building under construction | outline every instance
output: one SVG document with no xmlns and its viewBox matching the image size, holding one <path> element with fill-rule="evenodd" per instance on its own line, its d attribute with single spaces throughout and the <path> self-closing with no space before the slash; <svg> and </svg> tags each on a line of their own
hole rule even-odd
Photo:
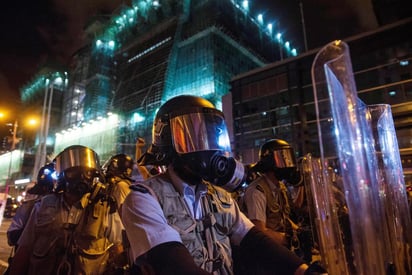
<svg viewBox="0 0 412 275">
<path fill-rule="evenodd" d="M 107 116 L 108 111 L 120 116 L 117 128 L 116 146 L 113 151 L 130 152 L 137 137 L 151 140 L 151 127 L 154 116 L 160 105 L 170 98 L 182 94 L 190 94 L 202 96 L 221 108 L 221 99 L 229 90 L 229 81 L 235 75 L 296 54 L 296 51 L 288 41 L 284 41 L 280 30 L 276 30 L 271 24 L 265 24 L 261 15 L 251 13 L 248 1 L 218 0 L 170 1 L 133 1 L 132 6 L 121 6 L 108 18 L 98 18 L 88 25 L 86 30 L 90 39 L 90 44 L 77 52 L 73 59 L 73 66 L 70 76 L 71 81 L 64 98 L 62 129 L 74 130 L 91 120 L 95 121 Z M 56 147 L 61 148 L 70 142 L 65 134 L 66 141 Z M 100 154 L 111 154 L 109 150 Z"/>
</svg>

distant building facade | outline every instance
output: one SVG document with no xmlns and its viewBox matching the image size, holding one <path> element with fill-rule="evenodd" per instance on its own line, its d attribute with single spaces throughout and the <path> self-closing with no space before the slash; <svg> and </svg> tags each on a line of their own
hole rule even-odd
<svg viewBox="0 0 412 275">
<path fill-rule="evenodd" d="M 319 152 L 319 144 L 314 97 L 311 75 L 311 67 L 316 54 L 320 49 L 310 51 L 295 58 L 291 58 L 282 62 L 277 62 L 241 75 L 234 77 L 231 82 L 231 105 L 233 116 L 233 146 L 237 156 L 246 163 L 256 162 L 259 148 L 267 138 L 278 138 L 286 140 L 292 144 L 296 150 L 298 156 Z M 404 169 L 407 174 L 412 173 L 412 75 L 412 17 L 381 28 L 375 31 L 343 39 L 348 44 L 359 98 L 368 105 L 386 103 L 391 105 Z"/>
</svg>

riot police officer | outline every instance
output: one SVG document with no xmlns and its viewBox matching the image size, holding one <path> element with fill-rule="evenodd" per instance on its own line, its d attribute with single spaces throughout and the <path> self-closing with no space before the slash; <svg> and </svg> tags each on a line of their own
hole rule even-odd
<svg viewBox="0 0 412 275">
<path fill-rule="evenodd" d="M 161 106 L 156 115 L 153 126 L 152 144 L 139 161 L 139 165 L 167 165 L 166 172 L 148 179 L 142 184 L 131 185 L 133 190 L 127 197 L 123 205 L 122 218 L 131 246 L 136 265 L 140 271 L 150 271 L 154 274 L 233 274 L 233 267 L 230 242 L 235 243 L 250 256 L 250 261 L 258 261 L 265 269 L 273 274 L 302 274 L 309 268 L 305 263 L 284 247 L 277 243 L 254 226 L 239 209 L 237 205 L 226 190 L 234 190 L 243 182 L 244 172 L 243 165 L 230 156 L 230 143 L 223 113 L 216 109 L 209 101 L 195 96 L 183 95 L 171 99 Z"/>
<path fill-rule="evenodd" d="M 263 174 L 250 184 L 245 191 L 244 202 L 246 206 L 247 215 L 256 226 L 265 231 L 269 229 L 268 233 L 274 236 L 282 244 L 287 245 L 286 240 L 286 231 L 291 228 L 297 229 L 297 226 L 290 218 L 292 207 L 292 201 L 288 190 L 283 179 L 289 178 L 289 174 L 296 168 L 296 163 L 293 149 L 286 141 L 278 139 L 273 139 L 266 142 L 261 146 L 259 154 L 259 162 L 255 165 L 254 169 Z"/>
<path fill-rule="evenodd" d="M 90 148 L 78 145 L 73 145 L 63 150 L 55 159 L 56 170 L 58 178 L 58 187 L 62 192 L 47 195 L 34 207 L 26 227 L 19 241 L 19 246 L 11 267 L 11 274 L 101 274 L 107 271 L 109 267 L 109 251 L 113 244 L 107 237 L 109 208 L 105 192 L 106 187 L 102 175 L 98 155 Z"/>
<path fill-rule="evenodd" d="M 131 177 L 133 172 L 135 163 L 131 156 L 121 153 L 112 156 L 103 166 L 103 170 L 108 188 L 108 193 L 110 198 L 112 214 L 109 217 L 111 223 L 118 225 L 110 228 L 109 234 L 111 241 L 112 239 L 117 248 L 117 257 L 112 260 L 118 273 L 121 271 L 128 272 L 132 264 L 129 251 L 130 251 L 130 247 L 120 216 L 121 212 L 121 208 L 126 197 L 130 190 L 129 188 L 133 181 Z"/>
<path fill-rule="evenodd" d="M 311 250 L 313 243 L 311 239 L 311 232 L 308 226 L 304 226 L 305 217 L 307 213 L 295 204 L 290 191 L 298 188 L 302 191 L 302 178 L 298 170 L 295 156 L 295 152 L 290 144 L 284 140 L 278 139 L 270 139 L 260 147 L 258 163 L 252 168 L 262 175 L 252 182 L 246 189 L 244 197 L 245 211 L 248 217 L 256 226 L 305 259 L 306 262 L 311 262 Z"/>
<path fill-rule="evenodd" d="M 113 156 L 103 165 L 103 170 L 105 175 L 106 181 L 110 189 L 110 195 L 115 201 L 116 206 L 119 213 L 121 213 L 121 207 L 125 198 L 130 191 L 129 187 L 132 182 L 132 174 L 134 167 L 134 161 L 131 156 L 121 153 Z"/>
</svg>

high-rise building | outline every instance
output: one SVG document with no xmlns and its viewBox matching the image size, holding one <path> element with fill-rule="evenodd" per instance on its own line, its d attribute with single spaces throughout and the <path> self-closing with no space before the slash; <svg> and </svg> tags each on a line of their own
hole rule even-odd
<svg viewBox="0 0 412 275">
<path fill-rule="evenodd" d="M 229 81 L 233 76 L 281 59 L 297 55 L 297 51 L 289 41 L 272 24 L 264 22 L 262 15 L 251 13 L 248 1 L 218 0 L 194 0 L 168 1 L 133 1 L 131 6 L 121 6 L 108 18 L 98 18 L 85 28 L 91 43 L 74 55 L 69 88 L 64 97 L 62 129 L 74 131 L 79 140 L 79 129 L 90 120 L 96 121 L 106 117 L 108 112 L 114 113 L 120 116 L 120 120 L 116 126 L 119 130 L 115 134 L 115 145 L 111 147 L 96 144 L 95 147 L 106 148 L 106 152 L 98 152 L 105 155 L 117 151 L 132 153 L 133 145 L 138 136 L 150 141 L 151 137 L 151 127 L 154 116 L 161 104 L 170 98 L 182 94 L 191 94 L 201 96 L 208 99 L 221 109 L 221 98 L 230 90 Z M 57 138 L 57 148 L 61 148 L 73 141 L 65 133 L 64 140 Z M 99 137 L 108 135 L 99 132 Z"/>
</svg>

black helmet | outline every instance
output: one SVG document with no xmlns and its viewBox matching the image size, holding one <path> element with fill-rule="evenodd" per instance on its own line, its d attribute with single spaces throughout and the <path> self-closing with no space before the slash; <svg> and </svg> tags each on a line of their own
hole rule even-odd
<svg viewBox="0 0 412 275">
<path fill-rule="evenodd" d="M 79 145 L 74 145 L 68 147 L 58 154 L 55 159 L 56 171 L 58 178 L 59 189 L 62 189 L 70 192 L 79 194 L 80 195 L 89 192 L 93 184 L 95 178 L 101 178 L 101 174 L 99 158 L 96 152 L 87 147 Z"/>
<path fill-rule="evenodd" d="M 103 165 L 103 169 L 107 177 L 113 176 L 117 176 L 121 178 L 131 178 L 133 170 L 134 163 L 133 158 L 125 154 L 118 154 L 113 156 Z"/>
<path fill-rule="evenodd" d="M 231 151 L 229 135 L 223 113 L 215 108 L 213 104 L 207 100 L 200 97 L 189 95 L 181 95 L 171 99 L 161 106 L 155 117 L 152 132 L 152 143 L 145 154 L 138 161 L 139 165 L 147 165 L 149 164 L 159 166 L 173 163 L 176 172 L 188 182 L 196 183 L 205 180 L 217 185 L 221 186 L 230 191 L 238 187 L 242 181 L 244 176 L 244 169 L 243 164 L 239 163 L 233 158 L 229 156 Z"/>
<path fill-rule="evenodd" d="M 293 148 L 286 141 L 279 139 L 272 139 L 265 142 L 261 147 L 259 151 L 259 160 L 264 164 L 263 169 L 283 168 L 296 167 L 296 161 Z"/>
<path fill-rule="evenodd" d="M 45 194 L 50 193 L 53 191 L 56 178 L 55 177 L 55 166 L 53 162 L 51 162 L 42 167 L 38 172 L 37 181 L 34 186 L 27 191 L 30 194 L 44 195 Z"/>
<path fill-rule="evenodd" d="M 291 184 L 299 184 L 301 180 L 297 165 L 295 154 L 293 149 L 288 142 L 280 139 L 272 139 L 265 142 L 261 147 L 259 153 L 259 161 L 256 168 L 258 171 L 263 172 L 274 171 L 276 176 L 280 180 L 285 180 Z"/>
<path fill-rule="evenodd" d="M 228 135 L 223 113 L 215 108 L 213 104 L 204 98 L 188 95 L 181 95 L 171 99 L 161 106 L 155 117 L 152 130 L 152 144 L 138 161 L 138 165 L 165 165 L 169 164 L 176 153 L 187 153 L 195 151 L 199 151 L 215 149 L 221 149 L 230 151 L 230 147 Z M 210 132 L 211 124 L 215 124 L 214 127 L 220 130 L 220 137 L 224 144 L 219 144 L 216 138 L 216 132 Z M 193 129 L 193 124 L 199 122 L 197 129 Z"/>
</svg>

